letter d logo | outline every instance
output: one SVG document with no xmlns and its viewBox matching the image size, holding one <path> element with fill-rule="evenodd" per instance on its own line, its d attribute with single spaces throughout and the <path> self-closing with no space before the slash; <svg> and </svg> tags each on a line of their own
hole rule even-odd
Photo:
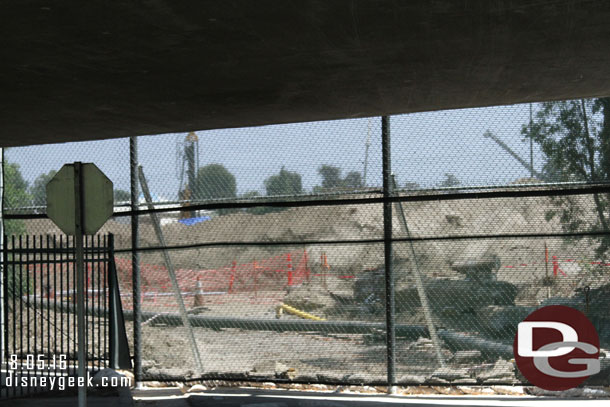
<svg viewBox="0 0 610 407">
<path fill-rule="evenodd" d="M 549 350 L 545 351 L 532 349 L 533 345 L 533 332 L 534 328 L 539 328 L 554 329 L 562 334 L 562 338 L 561 342 L 578 342 L 578 334 L 571 326 L 560 322 L 542 321 L 525 321 L 518 324 L 517 340 L 518 346 L 518 355 L 524 357 L 555 357 L 565 355 L 574 350 L 573 346 L 560 347 L 554 350 Z"/>
</svg>

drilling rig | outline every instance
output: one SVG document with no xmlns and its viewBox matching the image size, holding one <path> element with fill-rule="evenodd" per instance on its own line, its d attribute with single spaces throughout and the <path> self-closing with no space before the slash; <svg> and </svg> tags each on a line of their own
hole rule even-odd
<svg viewBox="0 0 610 407">
<path fill-rule="evenodd" d="M 193 194 L 195 187 L 196 172 L 199 167 L 199 142 L 198 137 L 195 132 L 191 132 L 182 140 L 178 140 L 177 145 L 177 166 L 180 182 L 178 195 L 184 209 L 181 210 L 180 219 L 192 218 L 196 216 L 195 211 L 188 209 L 193 199 Z"/>
</svg>

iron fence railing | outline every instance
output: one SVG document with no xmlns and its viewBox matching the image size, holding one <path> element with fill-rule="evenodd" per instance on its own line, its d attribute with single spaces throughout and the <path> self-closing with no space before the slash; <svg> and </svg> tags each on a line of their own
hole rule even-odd
<svg viewBox="0 0 610 407">
<path fill-rule="evenodd" d="M 63 380 L 77 374 L 76 303 L 75 249 L 72 238 L 62 235 L 16 236 L 5 236 L 5 245 L 3 253 L 3 303 L 2 369 L 1 396 L 6 397 L 22 396 L 51 389 L 50 379 Z M 106 367 L 130 366 L 129 354 L 124 342 L 119 344 L 124 334 L 121 309 L 117 294 L 116 273 L 113 261 L 113 235 L 85 237 L 85 355 L 89 374 L 93 375 L 99 370 Z M 63 383 L 63 389 L 70 387 Z"/>
</svg>

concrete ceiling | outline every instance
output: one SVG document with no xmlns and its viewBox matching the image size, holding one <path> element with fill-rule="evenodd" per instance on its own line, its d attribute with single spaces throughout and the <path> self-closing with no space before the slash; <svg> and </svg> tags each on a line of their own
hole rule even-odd
<svg viewBox="0 0 610 407">
<path fill-rule="evenodd" d="M 610 95 L 610 2 L 565 0 L 486 0 L 474 1 L 440 0 L 408 1 L 380 0 L 373 1 L 203 0 L 4 0 L 0 6 L 0 146 L 10 146 L 290 122 L 342 118 L 533 101 Z"/>
</svg>

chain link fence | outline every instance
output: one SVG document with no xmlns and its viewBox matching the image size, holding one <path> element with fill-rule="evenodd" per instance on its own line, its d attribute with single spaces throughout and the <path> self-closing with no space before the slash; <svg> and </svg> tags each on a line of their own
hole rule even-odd
<svg viewBox="0 0 610 407">
<path fill-rule="evenodd" d="M 380 118 L 290 124 L 139 137 L 131 150 L 127 139 L 4 149 L 4 229 L 9 234 L 56 234 L 60 232 L 45 215 L 44 185 L 54 170 L 71 161 L 94 162 L 115 184 L 115 214 L 99 233 L 113 233 L 125 316 L 138 322 L 127 327 L 138 380 L 226 380 L 374 384 L 422 384 L 525 383 L 512 361 L 512 345 L 517 323 L 540 305 L 565 304 L 584 311 L 597 328 L 603 349 L 610 347 L 607 205 L 610 155 L 610 108 L 604 99 L 418 113 Z M 588 383 L 608 381 L 606 369 Z M 142 167 L 139 175 L 130 160 Z M 131 235 L 137 221 L 137 239 Z"/>
</svg>

